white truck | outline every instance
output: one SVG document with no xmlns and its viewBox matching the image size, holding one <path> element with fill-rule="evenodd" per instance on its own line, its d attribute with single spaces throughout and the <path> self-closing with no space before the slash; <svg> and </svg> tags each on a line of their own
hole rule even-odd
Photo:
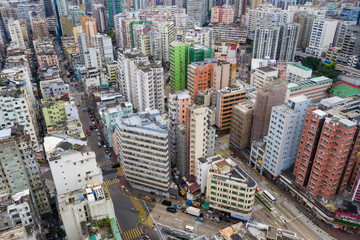
<svg viewBox="0 0 360 240">
<path fill-rule="evenodd" d="M 199 215 L 200 217 L 201 211 L 199 208 L 191 207 L 192 206 L 188 207 L 185 211 L 185 213 L 198 217 Z"/>
</svg>

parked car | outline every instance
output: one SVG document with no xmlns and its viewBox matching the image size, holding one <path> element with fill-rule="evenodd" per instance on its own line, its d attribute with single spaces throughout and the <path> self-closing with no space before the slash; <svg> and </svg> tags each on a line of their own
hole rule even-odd
<svg viewBox="0 0 360 240">
<path fill-rule="evenodd" d="M 97 129 L 97 126 L 95 125 L 92 127 L 95 129 Z"/>
<path fill-rule="evenodd" d="M 97 144 L 100 149 L 102 146 L 102 145 L 99 141 L 98 144 Z"/>
<path fill-rule="evenodd" d="M 100 132 L 97 131 L 97 135 L 100 136 Z"/>
<path fill-rule="evenodd" d="M 100 141 L 101 145 L 104 145 L 105 144 L 104 141 Z"/>
<path fill-rule="evenodd" d="M 166 211 L 167 209 L 167 211 L 172 213 L 176 213 L 177 211 L 175 208 L 171 207 L 167 207 Z"/>
<path fill-rule="evenodd" d="M 112 165 L 112 168 L 116 168 L 120 167 L 120 163 L 116 163 Z"/>
<path fill-rule="evenodd" d="M 217 217 L 211 217 L 211 220 L 217 222 L 219 222 L 221 220 Z"/>
<path fill-rule="evenodd" d="M 171 202 L 172 201 L 163 200 L 162 202 L 162 206 L 163 205 L 170 207 L 172 205 Z"/>
<path fill-rule="evenodd" d="M 102 139 L 99 135 L 98 137 L 98 141 L 101 141 Z"/>
<path fill-rule="evenodd" d="M 88 128 L 91 130 L 93 130 L 93 127 L 91 126 Z"/>
<path fill-rule="evenodd" d="M 195 220 L 199 222 L 204 222 L 204 218 L 199 216 L 200 217 L 196 217 Z"/>
<path fill-rule="evenodd" d="M 181 209 L 181 206 L 179 205 L 173 205 L 172 207 L 179 210 Z"/>
</svg>

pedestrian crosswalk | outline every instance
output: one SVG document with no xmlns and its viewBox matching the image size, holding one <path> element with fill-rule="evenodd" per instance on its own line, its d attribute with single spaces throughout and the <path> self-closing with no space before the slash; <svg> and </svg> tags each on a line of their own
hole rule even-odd
<svg viewBox="0 0 360 240">
<path fill-rule="evenodd" d="M 148 226 L 152 228 L 154 226 L 150 220 L 149 219 L 140 201 L 137 199 L 133 197 L 130 197 L 130 199 L 138 213 L 141 220 L 141 223 Z"/>
<path fill-rule="evenodd" d="M 130 240 L 141 236 L 142 234 L 142 230 L 139 228 L 136 228 L 132 229 L 122 233 L 122 239 L 126 240 Z"/>
<path fill-rule="evenodd" d="M 104 182 L 103 184 L 106 186 L 112 185 L 120 182 L 121 181 L 117 178 L 110 180 Z"/>
</svg>

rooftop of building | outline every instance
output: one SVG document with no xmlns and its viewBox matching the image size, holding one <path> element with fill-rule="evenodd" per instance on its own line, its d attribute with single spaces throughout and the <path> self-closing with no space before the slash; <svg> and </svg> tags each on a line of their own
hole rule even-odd
<svg viewBox="0 0 360 240">
<path fill-rule="evenodd" d="M 137 67 L 144 72 L 150 72 L 152 68 L 153 69 L 156 68 L 161 68 L 162 70 L 162 66 L 160 66 L 160 65 L 156 63 L 152 63 L 148 62 L 147 63 L 139 62 L 141 63 L 136 63 Z"/>
<path fill-rule="evenodd" d="M 268 72 L 272 72 L 276 71 L 277 73 L 278 70 L 274 68 L 267 66 L 263 67 L 260 67 L 256 69 L 256 70 L 268 73 Z"/>
<path fill-rule="evenodd" d="M 263 139 L 258 139 L 260 140 L 256 140 L 252 142 L 252 144 L 259 148 L 260 148 L 265 151 L 266 143 L 267 142 Z"/>
<path fill-rule="evenodd" d="M 216 161 L 212 162 L 212 166 L 210 167 L 209 172 L 214 172 L 223 176 L 225 176 L 228 178 L 223 178 L 222 181 L 230 182 L 234 182 L 238 183 L 239 182 L 246 183 L 248 188 L 254 187 L 256 186 L 256 182 L 244 171 L 239 167 L 230 159 L 223 159 Z"/>
<path fill-rule="evenodd" d="M 149 110 L 145 112 L 142 112 L 134 114 L 130 116 L 118 118 L 116 121 L 118 125 L 119 126 L 127 128 L 136 128 L 153 134 L 154 133 L 163 135 L 167 135 L 168 133 L 168 125 L 165 121 L 161 116 L 159 111 L 155 109 L 153 110 Z"/>
<path fill-rule="evenodd" d="M 312 71 L 312 69 L 302 65 L 300 64 L 302 63 L 296 62 L 292 63 L 288 63 L 288 65 L 299 68 L 305 71 Z"/>
<path fill-rule="evenodd" d="M 44 137 L 44 144 L 43 142 L 44 149 L 46 154 L 52 154 L 58 148 L 62 148 L 60 149 L 66 150 L 70 149 L 71 146 L 76 146 L 73 148 L 72 149 L 80 151 L 90 151 L 90 148 L 87 148 L 87 141 L 83 141 L 78 139 L 73 138 L 69 138 L 67 135 L 59 134 L 48 134 L 50 135 Z"/>
<path fill-rule="evenodd" d="M 230 85 L 224 88 L 225 89 L 218 90 L 218 94 L 219 93 L 222 95 L 230 93 L 244 92 L 245 91 L 246 93 L 246 88 L 242 85 Z"/>
<path fill-rule="evenodd" d="M 294 82 L 295 83 L 289 83 L 288 85 L 288 89 L 295 90 L 299 89 L 300 88 L 304 88 L 316 85 L 322 84 L 325 82 L 332 82 L 333 80 L 329 78 L 322 76 L 321 77 L 317 77 L 306 80 Z"/>
</svg>

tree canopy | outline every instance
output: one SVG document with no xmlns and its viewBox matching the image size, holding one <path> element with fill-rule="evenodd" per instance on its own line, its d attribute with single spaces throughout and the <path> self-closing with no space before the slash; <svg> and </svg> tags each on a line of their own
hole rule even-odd
<svg viewBox="0 0 360 240">
<path fill-rule="evenodd" d="M 334 62 L 332 62 L 328 64 L 324 64 L 321 60 L 321 59 L 313 57 L 307 57 L 302 60 L 301 61 L 302 65 L 310 68 L 313 70 L 313 74 L 320 76 L 324 76 L 333 79 L 335 82 L 340 74 L 340 72 L 336 70 L 336 63 Z"/>
</svg>

